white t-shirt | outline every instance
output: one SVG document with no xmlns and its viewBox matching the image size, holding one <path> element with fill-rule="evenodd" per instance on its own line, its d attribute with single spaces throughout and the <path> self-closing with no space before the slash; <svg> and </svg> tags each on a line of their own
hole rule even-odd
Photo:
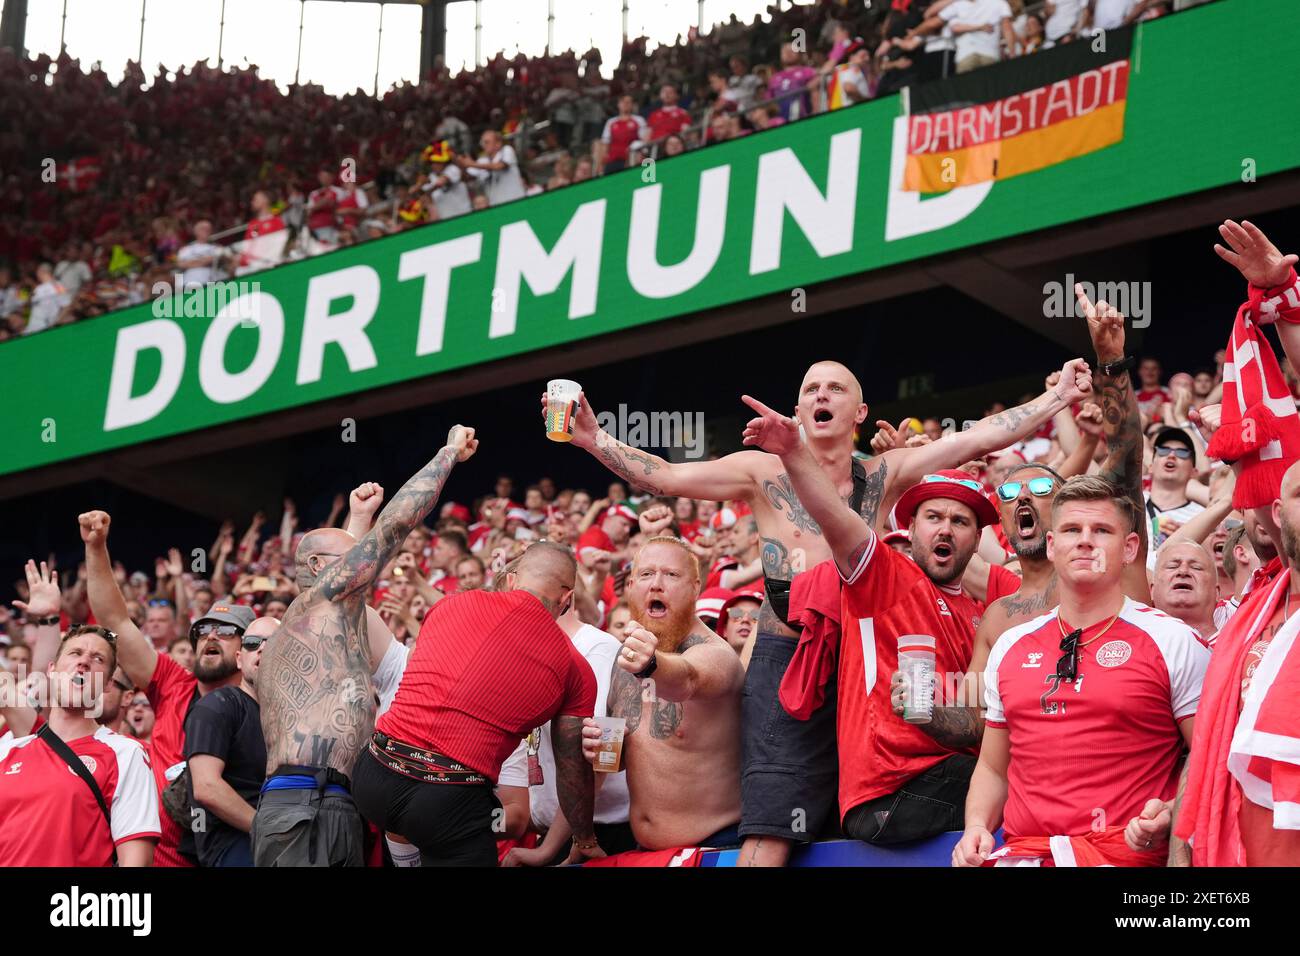
<svg viewBox="0 0 1300 956">
<path fill-rule="evenodd" d="M 409 648 L 401 642 L 393 640 L 373 675 L 373 685 L 379 700 L 376 717 L 386 712 L 391 706 L 401 681 L 409 656 Z"/>
<path fill-rule="evenodd" d="M 219 276 L 215 266 L 187 266 L 186 263 L 205 258 L 220 256 L 224 248 L 214 243 L 196 241 L 188 244 L 180 249 L 177 254 L 177 263 L 183 270 L 183 283 L 185 288 L 205 285 L 216 280 Z"/>
<path fill-rule="evenodd" d="M 585 623 L 572 638 L 573 644 L 593 669 L 597 685 L 594 716 L 607 716 L 607 702 L 613 666 L 621 644 L 612 635 Z M 555 780 L 556 774 L 554 754 L 550 738 L 551 722 L 541 728 L 539 750 L 537 756 L 543 775 L 543 784 L 529 787 L 530 812 L 534 827 L 539 830 L 548 830 L 559 811 Z M 605 778 L 595 797 L 594 822 L 601 824 L 624 823 L 629 819 L 629 800 L 625 770 L 614 774 L 601 774 Z M 503 764 L 498 779 L 498 786 L 528 786 L 527 755 L 527 742 L 523 741 Z"/>
<path fill-rule="evenodd" d="M 464 181 L 460 167 L 448 163 L 440 175 L 448 181 L 445 187 L 434 187 L 431 182 L 427 187 L 431 193 L 440 219 L 449 219 L 472 211 L 472 204 L 467 185 Z"/>
<path fill-rule="evenodd" d="M 55 281 L 63 285 L 70 299 L 75 296 L 83 285 L 92 279 L 92 273 L 90 268 L 85 262 L 77 260 L 63 260 L 58 263 L 54 270 Z"/>
<path fill-rule="evenodd" d="M 1151 533 L 1147 564 L 1147 569 L 1154 572 L 1157 552 L 1161 544 L 1172 535 L 1172 531 L 1156 531 L 1156 518 L 1173 520 L 1183 524 L 1206 509 L 1199 503 L 1188 501 L 1178 507 L 1162 511 L 1150 500 L 1150 494 L 1144 492 L 1146 516 Z"/>
<path fill-rule="evenodd" d="M 519 169 L 517 156 L 512 146 L 504 145 L 494 156 L 480 155 L 478 162 L 498 162 L 506 164 L 506 168 L 502 170 L 492 170 L 470 169 L 469 172 L 484 183 L 484 190 L 490 205 L 494 206 L 521 198 L 525 195 L 525 189 Z"/>
<path fill-rule="evenodd" d="M 1138 0 L 1097 0 L 1093 12 L 1093 31 L 1115 29 L 1121 27 Z"/>
<path fill-rule="evenodd" d="M 62 308 L 68 304 L 69 299 L 64 289 L 55 282 L 47 282 L 39 284 L 32 294 L 29 321 L 23 334 L 29 334 L 51 328 Z"/>
<path fill-rule="evenodd" d="M 956 58 L 958 62 L 973 54 L 1001 60 L 1001 21 L 1012 16 L 1007 0 L 958 0 L 938 14 L 949 25 L 992 25 L 993 31 L 977 30 L 956 35 Z"/>
<path fill-rule="evenodd" d="M 1046 22 L 1044 28 L 1045 37 L 1049 41 L 1055 42 L 1075 28 L 1080 22 L 1085 4 L 1085 0 L 1053 0 L 1053 12 Z"/>
</svg>

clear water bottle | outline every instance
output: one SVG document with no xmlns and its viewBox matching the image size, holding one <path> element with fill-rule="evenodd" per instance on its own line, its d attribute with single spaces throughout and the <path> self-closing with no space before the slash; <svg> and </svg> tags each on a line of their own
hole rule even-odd
<svg viewBox="0 0 1300 956">
<path fill-rule="evenodd" d="M 904 675 L 905 691 L 903 720 L 910 723 L 923 724 L 932 721 L 934 704 L 934 683 L 936 659 L 936 642 L 934 637 L 925 635 L 905 635 L 898 638 L 899 671 Z"/>
</svg>

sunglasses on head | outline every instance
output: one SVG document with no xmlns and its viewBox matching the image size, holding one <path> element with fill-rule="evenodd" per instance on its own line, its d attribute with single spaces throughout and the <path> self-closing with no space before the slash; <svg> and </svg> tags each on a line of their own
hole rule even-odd
<svg viewBox="0 0 1300 956">
<path fill-rule="evenodd" d="M 998 486 L 996 490 L 999 498 L 1005 502 L 1014 501 L 1020 495 L 1022 487 L 1027 487 L 1032 495 L 1041 497 L 1051 494 L 1055 486 L 1055 478 L 1048 476 L 1039 476 L 1028 480 L 1028 482 L 1014 481 L 1008 481 Z"/>
<path fill-rule="evenodd" d="M 967 479 L 958 479 L 940 475 L 926 475 L 923 479 L 923 483 L 948 483 L 960 485 L 968 488 L 983 494 L 983 487 L 978 481 Z"/>
<path fill-rule="evenodd" d="M 1164 445 L 1155 447 L 1155 455 L 1158 457 L 1164 457 L 1172 454 L 1182 460 L 1187 460 L 1193 458 L 1193 451 L 1185 447 Z"/>
</svg>

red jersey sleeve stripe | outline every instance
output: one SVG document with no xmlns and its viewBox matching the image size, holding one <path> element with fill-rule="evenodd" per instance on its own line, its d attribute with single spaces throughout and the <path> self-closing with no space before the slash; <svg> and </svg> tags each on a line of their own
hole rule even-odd
<svg viewBox="0 0 1300 956">
<path fill-rule="evenodd" d="M 873 529 L 868 528 L 868 535 L 862 557 L 847 577 L 841 572 L 840 576 L 844 583 L 851 584 L 855 583 L 869 563 L 874 553 L 878 539 Z M 839 566 L 837 562 L 837 572 Z"/>
</svg>

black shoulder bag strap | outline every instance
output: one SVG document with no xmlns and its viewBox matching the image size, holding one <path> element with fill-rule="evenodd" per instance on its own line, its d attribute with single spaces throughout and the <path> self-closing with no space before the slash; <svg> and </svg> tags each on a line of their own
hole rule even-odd
<svg viewBox="0 0 1300 956">
<path fill-rule="evenodd" d="M 852 510 L 860 515 L 867 484 L 865 467 L 860 459 L 854 457 L 852 461 L 853 495 L 851 505 Z"/>
<path fill-rule="evenodd" d="M 66 763 L 69 768 L 86 783 L 94 796 L 109 828 L 110 840 L 112 840 L 111 815 L 102 791 L 89 769 L 72 750 L 65 741 L 54 732 L 50 724 L 46 721 L 35 734 L 54 750 Z M 117 865 L 117 852 L 114 844 L 113 857 L 113 865 Z"/>
</svg>

